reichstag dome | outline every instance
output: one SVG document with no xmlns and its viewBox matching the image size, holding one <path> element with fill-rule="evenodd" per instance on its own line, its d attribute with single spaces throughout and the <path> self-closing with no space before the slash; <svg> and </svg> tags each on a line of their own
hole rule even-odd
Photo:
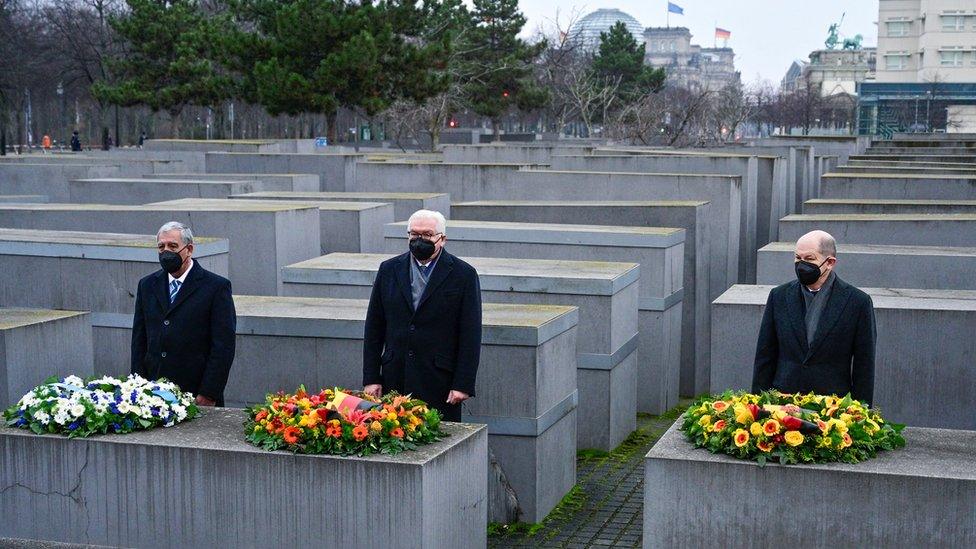
<svg viewBox="0 0 976 549">
<path fill-rule="evenodd" d="M 582 49 L 589 51 L 595 51 L 599 46 L 601 32 L 607 32 L 619 21 L 623 22 L 638 43 L 643 43 L 643 27 L 637 19 L 630 15 L 617 9 L 600 9 L 586 15 L 573 24 L 569 31 L 571 39 Z"/>
</svg>

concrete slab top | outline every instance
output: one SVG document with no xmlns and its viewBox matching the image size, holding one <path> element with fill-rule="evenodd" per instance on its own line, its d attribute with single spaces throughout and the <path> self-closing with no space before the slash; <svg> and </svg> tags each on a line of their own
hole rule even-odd
<svg viewBox="0 0 976 549">
<path fill-rule="evenodd" d="M 228 408 L 206 408 L 196 419 L 167 428 L 160 428 L 120 435 L 115 434 L 95 436 L 84 439 L 85 444 L 120 444 L 180 448 L 277 457 L 290 460 L 335 460 L 383 463 L 422 466 L 456 445 L 486 429 L 486 425 L 442 422 L 442 430 L 449 435 L 442 440 L 429 445 L 418 446 L 416 450 L 393 455 L 378 454 L 367 457 L 295 454 L 285 451 L 269 452 L 243 441 L 242 425 L 246 416 L 242 409 Z M 62 435 L 36 435 L 30 431 L 0 425 L 0 437 L 49 437 L 53 439 L 66 440 Z M 82 445 L 82 440 L 68 442 Z M 281 388 L 292 391 L 295 387 Z"/>
<path fill-rule="evenodd" d="M 265 173 L 260 173 L 161 173 L 153 174 L 152 178 L 158 177 L 176 180 L 191 179 L 195 177 L 220 178 L 239 178 L 249 180 L 261 179 L 265 177 L 284 177 L 307 176 L 319 176 L 315 174 L 289 173 Z"/>
<path fill-rule="evenodd" d="M 533 223 L 449 220 L 447 224 L 448 239 L 459 240 L 580 245 L 590 244 L 604 246 L 627 247 L 669 247 L 685 242 L 685 232 L 684 228 L 656 227 L 634 227 Z M 406 241 L 407 221 L 384 225 L 384 234 L 386 238 L 402 238 Z"/>
<path fill-rule="evenodd" d="M 885 222 L 902 221 L 909 222 L 932 221 L 946 221 L 969 222 L 976 221 L 976 214 L 936 214 L 932 213 L 904 214 L 793 214 L 783 217 L 780 221 L 870 221 Z"/>
<path fill-rule="evenodd" d="M 100 246 L 116 246 L 157 249 L 156 236 L 152 235 L 141 235 L 114 233 L 46 230 L 16 229 L 0 228 L 0 241 L 17 242 L 34 242 L 74 244 L 80 244 Z M 226 242 L 226 239 L 193 236 L 195 247 L 218 242 Z"/>
<path fill-rule="evenodd" d="M 841 173 L 836 172 L 821 175 L 821 179 L 838 179 L 842 180 L 855 179 L 853 180 L 862 179 L 909 180 L 967 180 L 976 179 L 976 174 L 924 174 L 902 173 Z"/>
<path fill-rule="evenodd" d="M 360 212 L 388 206 L 388 203 L 376 202 L 361 202 L 294 200 L 265 200 L 219 199 L 195 199 L 191 198 L 148 204 L 148 206 L 168 205 L 176 203 L 182 203 L 191 204 L 202 201 L 209 205 L 219 206 L 225 203 L 238 203 L 242 202 L 270 207 L 276 204 L 283 204 L 298 208 L 317 208 L 323 211 L 347 211 Z"/>
<path fill-rule="evenodd" d="M 553 174 L 584 174 L 614 176 L 639 176 L 643 177 L 654 176 L 665 176 L 677 178 L 725 178 L 736 181 L 741 180 L 741 176 L 729 174 L 687 173 L 663 172 L 619 172 L 576 170 L 555 170 L 544 168 L 532 167 L 534 168 L 524 168 L 519 171 L 526 172 L 539 172 Z"/>
<path fill-rule="evenodd" d="M 89 314 L 88 312 L 45 309 L 17 308 L 0 308 L 0 330 L 8 330 L 26 326 Z"/>
<path fill-rule="evenodd" d="M 211 155 L 225 155 L 248 156 L 290 157 L 340 157 L 357 158 L 365 156 L 365 153 L 341 153 L 337 152 L 329 153 L 301 153 L 279 152 L 256 152 L 238 151 L 234 152 L 228 151 L 208 151 L 204 154 Z"/>
<path fill-rule="evenodd" d="M 951 200 L 929 199 L 848 199 L 844 198 L 840 199 L 829 199 L 820 198 L 816 199 L 809 199 L 804 203 L 813 204 L 849 204 L 856 205 L 860 204 L 871 205 L 901 205 L 950 206 L 958 205 L 965 206 L 976 206 L 976 200 Z"/>
<path fill-rule="evenodd" d="M 231 180 L 198 180 L 174 178 L 172 179 L 132 177 L 122 178 L 94 178 L 74 179 L 71 181 L 94 183 L 126 183 L 147 185 L 172 183 L 173 184 L 185 184 L 189 183 L 212 186 L 233 184 L 238 183 L 247 183 L 255 181 L 258 177 L 252 176 L 251 179 Z"/>
<path fill-rule="evenodd" d="M 589 155 L 595 157 L 609 157 L 614 158 L 650 156 L 707 157 L 726 158 L 747 158 L 751 157 L 768 158 L 778 158 L 777 156 L 765 154 L 754 154 L 726 152 L 695 151 L 673 150 L 621 149 L 597 149 L 597 151 L 606 152 L 627 151 L 631 154 L 612 155 L 608 154 Z M 583 156 L 581 155 L 564 155 L 567 156 Z"/>
<path fill-rule="evenodd" d="M 0 229 L 0 255 L 70 258 L 93 260 L 131 261 L 141 263 L 156 263 L 158 259 L 155 236 L 111 233 L 17 229 Z M 194 237 L 194 257 L 200 258 L 229 253 L 229 241 L 225 239 L 206 237 Z"/>
<path fill-rule="evenodd" d="M 498 206 L 502 207 L 523 206 L 570 207 L 588 206 L 613 208 L 618 207 L 698 207 L 709 203 L 708 201 L 680 200 L 628 201 L 594 201 L 538 200 L 484 200 L 482 201 L 456 202 L 451 206 Z"/>
<path fill-rule="evenodd" d="M 539 166 L 540 164 L 529 162 L 512 163 L 506 162 L 445 162 L 433 159 L 427 160 L 399 159 L 394 157 L 387 159 L 371 159 L 361 163 L 365 165 L 384 165 L 407 166 L 438 166 L 461 167 L 506 167 L 517 168 L 533 166 Z"/>
<path fill-rule="evenodd" d="M 233 296 L 238 317 L 273 317 L 303 319 L 365 321 L 369 300 L 351 299 L 262 296 L 239 296 Z M 576 317 L 577 307 L 568 306 L 483 303 L 483 326 L 513 327 L 538 329 L 563 317 Z"/>
<path fill-rule="evenodd" d="M 970 247 L 913 246 L 908 246 L 873 244 L 837 244 L 838 257 L 842 258 L 843 254 L 853 253 L 860 254 L 925 256 L 976 256 L 976 248 Z M 766 245 L 759 251 L 782 252 L 795 252 L 795 242 L 774 242 Z M 837 273 L 842 273 L 842 268 Z"/>
<path fill-rule="evenodd" d="M 70 203 L 0 204 L 0 210 L 74 211 L 95 211 L 118 212 L 141 211 L 212 211 L 271 212 L 269 213 L 296 210 L 310 209 L 314 206 L 296 206 L 284 201 L 267 201 L 233 200 L 216 199 L 221 200 L 220 204 L 205 202 L 212 199 L 181 199 L 176 201 L 154 203 L 145 205 L 76 204 Z"/>
<path fill-rule="evenodd" d="M 893 159 L 882 159 L 878 160 L 853 158 L 855 159 L 851 159 L 859 164 L 848 167 L 857 167 L 861 165 L 884 167 L 895 167 L 956 168 L 968 171 L 976 171 L 976 167 L 971 163 L 942 162 L 920 161 L 904 161 Z"/>
<path fill-rule="evenodd" d="M 264 191 L 233 195 L 232 198 L 275 198 L 284 198 L 298 200 L 329 200 L 345 198 L 370 199 L 375 199 L 379 202 L 386 200 L 420 200 L 437 198 L 446 196 L 446 193 L 370 192 L 314 192 L 292 191 Z"/>
<path fill-rule="evenodd" d="M 798 470 L 844 472 L 859 474 L 885 475 L 976 480 L 976 453 L 972 452 L 976 445 L 976 431 L 969 431 L 908 427 L 903 432 L 907 442 L 905 448 L 889 451 L 880 452 L 877 457 L 857 464 L 844 463 L 781 465 L 773 463 L 767 464 L 767 468 L 787 467 Z M 704 449 L 694 448 L 678 429 L 679 419 L 646 454 L 647 459 L 671 460 L 714 463 L 742 467 L 760 467 L 754 462 L 739 459 L 723 454 L 714 454 Z"/>
<path fill-rule="evenodd" d="M 632 263 L 469 257 L 461 257 L 478 271 L 482 290 L 519 292 L 612 295 L 639 280 L 639 264 Z M 382 262 L 396 256 L 392 254 L 333 253 L 284 267 L 282 273 L 284 282 L 372 286 L 377 271 Z"/>
<path fill-rule="evenodd" d="M 976 312 L 976 291 L 972 290 L 903 289 L 879 288 L 859 288 L 871 297 L 875 309 L 910 310 L 931 310 L 965 312 Z M 740 305 L 765 306 L 769 292 L 775 287 L 771 285 L 737 285 L 731 287 L 712 303 L 719 305 Z"/>
<path fill-rule="evenodd" d="M 954 163 L 950 164 L 928 163 L 924 162 L 916 163 L 905 163 L 905 165 L 897 163 L 884 163 L 873 161 L 861 161 L 869 165 L 862 166 L 854 165 L 846 165 L 838 166 L 836 170 L 842 170 L 864 168 L 864 169 L 879 168 L 904 170 L 906 172 L 925 172 L 925 170 L 939 170 L 955 172 L 962 174 L 967 174 L 976 172 L 976 167 L 971 166 L 967 168 L 965 164 Z M 843 172 L 834 172 L 834 175 L 843 175 Z M 821 177 L 827 176 L 833 174 L 823 174 Z M 858 172 L 857 175 L 862 175 Z"/>
<path fill-rule="evenodd" d="M 277 141 L 269 140 L 242 140 L 226 139 L 222 140 L 218 139 L 209 139 L 205 141 L 190 139 L 167 138 L 169 139 L 152 139 L 153 142 L 172 143 L 206 145 L 273 145 Z"/>
</svg>

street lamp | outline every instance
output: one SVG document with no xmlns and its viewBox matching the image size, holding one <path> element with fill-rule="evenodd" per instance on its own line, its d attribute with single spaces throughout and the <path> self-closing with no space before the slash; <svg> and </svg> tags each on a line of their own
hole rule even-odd
<svg viewBox="0 0 976 549">
<path fill-rule="evenodd" d="M 65 116 L 66 106 L 65 104 L 63 82 L 59 82 L 57 86 L 56 91 L 59 101 L 60 114 L 59 118 L 60 128 L 60 135 L 59 144 L 63 143 L 65 134 Z"/>
</svg>

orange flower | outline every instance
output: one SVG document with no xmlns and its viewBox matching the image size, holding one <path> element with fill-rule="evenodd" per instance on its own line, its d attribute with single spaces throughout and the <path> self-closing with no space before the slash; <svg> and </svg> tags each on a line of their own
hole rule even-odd
<svg viewBox="0 0 976 549">
<path fill-rule="evenodd" d="M 361 441 L 365 439 L 368 435 L 368 429 L 363 425 L 361 424 L 356 426 L 353 430 L 353 435 L 356 441 Z"/>
<path fill-rule="evenodd" d="M 729 405 L 727 401 L 714 401 L 712 405 L 713 410 L 720 413 L 727 409 Z"/>
<path fill-rule="evenodd" d="M 843 441 L 841 446 L 842 448 L 846 448 L 852 445 L 853 441 L 851 437 L 848 433 L 844 433 L 843 436 Z"/>
<path fill-rule="evenodd" d="M 266 410 L 262 410 L 256 415 L 255 420 L 256 422 L 260 422 L 268 416 L 268 411 Z"/>
<path fill-rule="evenodd" d="M 398 438 L 403 438 L 404 434 L 404 432 L 401 427 L 397 427 L 392 430 L 390 434 L 394 437 L 400 439 Z"/>
<path fill-rule="evenodd" d="M 298 441 L 298 437 L 301 432 L 301 429 L 297 427 L 292 426 L 286 428 L 283 433 L 283 438 L 286 443 L 291 444 L 296 444 Z"/>
<path fill-rule="evenodd" d="M 712 427 L 713 432 L 719 432 L 723 430 L 726 426 L 726 421 L 724 420 L 718 420 Z"/>
<path fill-rule="evenodd" d="M 757 446 L 761 451 L 769 453 L 773 448 L 775 446 L 770 442 L 764 441 L 758 441 Z"/>
<path fill-rule="evenodd" d="M 826 432 L 828 428 L 828 424 L 823 421 L 818 419 L 817 422 L 818 427 L 819 427 L 822 432 Z"/>
<path fill-rule="evenodd" d="M 326 436 L 329 437 L 337 438 L 341 437 L 342 433 L 342 429 L 335 425 L 329 425 L 326 429 Z"/>
<path fill-rule="evenodd" d="M 772 418 L 764 423 L 763 428 L 763 432 L 767 435 L 771 436 L 777 434 L 780 429 L 780 423 Z"/>
<path fill-rule="evenodd" d="M 737 447 L 741 447 L 748 443 L 750 437 L 748 432 L 742 429 L 738 429 L 734 434 L 734 442 Z"/>
</svg>

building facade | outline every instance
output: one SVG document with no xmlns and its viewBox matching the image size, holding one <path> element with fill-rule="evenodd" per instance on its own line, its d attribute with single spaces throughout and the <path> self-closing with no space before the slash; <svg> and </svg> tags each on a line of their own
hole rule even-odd
<svg viewBox="0 0 976 549">
<path fill-rule="evenodd" d="M 574 23 L 569 30 L 569 40 L 583 51 L 589 53 L 596 52 L 599 48 L 601 33 L 607 33 L 618 22 L 623 22 L 638 44 L 643 43 L 643 27 L 636 18 L 618 9 L 600 9 L 586 15 Z"/>
<path fill-rule="evenodd" d="M 668 82 L 678 86 L 694 89 L 707 89 L 716 91 L 731 83 L 740 81 L 740 74 L 734 68 L 734 51 L 730 48 L 704 48 L 696 44 L 692 44 L 692 36 L 688 28 L 680 27 L 658 28 L 644 29 L 645 55 L 645 63 L 657 67 L 664 67 L 667 73 Z"/>
</svg>

